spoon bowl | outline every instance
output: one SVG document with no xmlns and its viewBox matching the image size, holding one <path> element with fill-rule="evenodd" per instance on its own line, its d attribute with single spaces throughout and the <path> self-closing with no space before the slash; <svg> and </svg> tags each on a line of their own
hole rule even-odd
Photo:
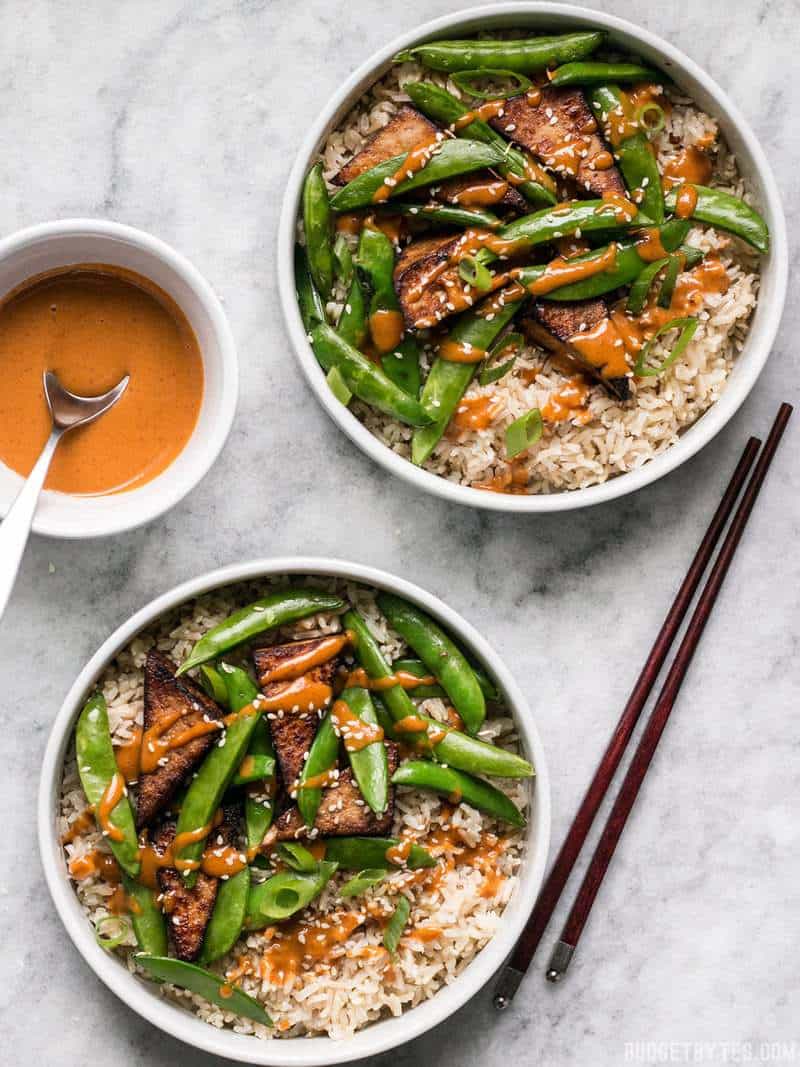
<svg viewBox="0 0 800 1067">
<path fill-rule="evenodd" d="M 68 391 L 60 382 L 54 371 L 46 371 L 43 376 L 45 398 L 55 427 L 64 431 L 90 423 L 110 409 L 124 393 L 130 380 L 127 374 L 118 384 L 102 395 L 91 397 L 85 397 Z"/>
</svg>

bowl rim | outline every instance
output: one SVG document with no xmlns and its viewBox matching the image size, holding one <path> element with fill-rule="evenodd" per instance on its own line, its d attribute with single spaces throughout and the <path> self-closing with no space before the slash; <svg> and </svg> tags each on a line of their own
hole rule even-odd
<svg viewBox="0 0 800 1067">
<path fill-rule="evenodd" d="M 37 822 L 40 856 L 51 898 L 72 942 L 100 980 L 137 1013 L 166 1032 L 201 1050 L 242 1062 L 291 1067 L 305 1067 L 346 1062 L 384 1051 L 422 1034 L 455 1012 L 491 980 L 521 933 L 543 881 L 550 837 L 551 801 L 548 770 L 542 743 L 526 698 L 508 667 L 486 639 L 454 609 L 417 585 L 380 569 L 335 558 L 294 556 L 237 563 L 207 572 L 163 592 L 123 622 L 88 660 L 73 683 L 51 727 L 44 754 L 38 793 Z M 194 597 L 235 582 L 274 575 L 336 577 L 385 589 L 416 602 L 442 622 L 487 665 L 507 696 L 525 749 L 535 766 L 535 799 L 519 881 L 498 931 L 451 985 L 444 986 L 432 998 L 394 1018 L 371 1024 L 348 1039 L 336 1040 L 326 1037 L 285 1041 L 260 1039 L 226 1030 L 219 1030 L 158 995 L 96 944 L 91 928 L 68 879 L 57 829 L 57 806 L 64 758 L 79 710 L 88 691 L 109 661 L 140 631 L 166 611 Z"/>
<path fill-rule="evenodd" d="M 750 393 L 770 353 L 782 315 L 788 280 L 788 245 L 785 218 L 779 190 L 765 153 L 740 110 L 703 68 L 663 38 L 625 19 L 594 9 L 546 0 L 508 0 L 502 3 L 465 8 L 437 18 L 399 36 L 376 51 L 346 79 L 328 101 L 302 141 L 287 181 L 278 231 L 278 283 L 284 321 L 306 381 L 330 417 L 362 452 L 410 485 L 448 501 L 492 511 L 523 513 L 551 513 L 596 505 L 630 493 L 661 478 L 691 458 L 724 427 Z M 508 15 L 538 16 L 542 21 L 556 15 L 565 25 L 595 26 L 632 37 L 660 54 L 662 60 L 692 77 L 714 101 L 717 118 L 724 118 L 740 137 L 758 175 L 771 225 L 771 249 L 766 261 L 771 280 L 769 297 L 759 294 L 759 336 L 754 337 L 752 324 L 739 360 L 736 382 L 728 381 L 719 399 L 670 447 L 640 467 L 587 488 L 525 496 L 488 492 L 461 485 L 413 465 L 374 437 L 358 419 L 334 397 L 315 358 L 301 321 L 295 293 L 293 247 L 304 176 L 335 116 L 360 83 L 384 65 L 398 51 L 471 21 L 496 19 Z"/>
<path fill-rule="evenodd" d="M 156 519 L 180 502 L 205 476 L 217 458 L 229 435 L 237 407 L 239 387 L 238 359 L 233 334 L 222 304 L 210 284 L 190 260 L 162 239 L 148 232 L 120 222 L 96 218 L 73 217 L 33 224 L 0 239 L 0 261 L 8 259 L 27 246 L 69 236 L 105 237 L 135 247 L 170 268 L 193 291 L 208 317 L 217 342 L 221 372 L 221 389 L 218 394 L 219 411 L 210 432 L 203 437 L 188 478 L 166 482 L 153 494 L 153 486 L 171 467 L 140 487 L 117 494 L 102 494 L 100 499 L 136 500 L 136 507 L 109 508 L 107 513 L 88 516 L 79 530 L 70 523 L 66 529 L 58 514 L 44 515 L 39 508 L 34 518 L 31 532 L 60 539 L 75 540 L 116 534 L 135 529 Z M 141 493 L 148 488 L 152 498 L 148 503 Z M 0 505 L 1 517 L 13 501 Z M 51 493 L 50 500 L 64 494 Z"/>
</svg>

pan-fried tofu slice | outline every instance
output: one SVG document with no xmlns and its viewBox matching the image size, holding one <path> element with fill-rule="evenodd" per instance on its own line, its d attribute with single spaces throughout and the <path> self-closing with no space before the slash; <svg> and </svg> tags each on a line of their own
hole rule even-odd
<svg viewBox="0 0 800 1067">
<path fill-rule="evenodd" d="M 508 210 L 520 214 L 528 213 L 531 209 L 524 197 L 508 182 L 490 171 L 483 171 L 453 178 L 441 183 L 432 190 L 435 199 L 442 203 L 459 205 L 466 208 L 475 207 L 501 211 Z"/>
<path fill-rule="evenodd" d="M 378 836 L 385 835 L 391 830 L 394 812 L 394 786 L 389 787 L 387 810 L 380 816 L 374 814 L 363 799 L 353 776 L 352 770 L 348 768 L 340 773 L 337 782 L 324 790 L 312 831 L 313 837 L 341 836 L 345 835 Z M 292 806 L 282 813 L 268 832 L 262 844 L 263 849 L 268 849 L 278 842 L 309 837 L 310 831 L 305 825 L 296 806 Z M 397 768 L 399 761 L 399 748 L 394 742 L 386 742 L 389 773 L 390 777 Z"/>
<path fill-rule="evenodd" d="M 220 720 L 223 714 L 219 706 L 187 677 L 175 678 L 172 660 L 152 649 L 147 655 L 144 671 L 144 732 L 168 721 L 175 716 L 180 716 L 160 737 L 165 741 L 178 737 L 205 717 L 211 720 Z M 218 736 L 217 730 L 195 737 L 178 747 L 166 751 L 155 771 L 139 776 L 137 784 L 136 819 L 138 828 L 150 824 L 155 817 L 166 808 L 180 786 L 200 762 Z"/>
<path fill-rule="evenodd" d="M 343 167 L 334 179 L 335 183 L 344 185 L 381 163 L 409 151 L 421 143 L 431 138 L 437 131 L 437 127 L 411 106 L 403 104 L 389 123 L 372 136 L 361 151 Z"/>
<path fill-rule="evenodd" d="M 407 327 L 411 329 L 422 329 L 431 328 L 454 312 L 453 307 L 448 307 L 447 287 L 451 284 L 463 292 L 465 285 L 459 277 L 456 264 L 447 265 L 458 244 L 460 236 L 428 238 L 414 242 L 406 247 L 398 258 L 394 274 L 394 284 Z"/>
<path fill-rule="evenodd" d="M 268 722 L 284 784 L 289 790 L 300 775 L 305 758 L 318 728 L 321 709 L 293 710 L 291 704 L 287 699 L 287 708 L 268 713 Z M 254 649 L 253 656 L 256 672 L 263 694 L 270 699 L 278 697 L 293 683 L 287 681 L 269 681 L 272 672 L 288 660 L 303 654 L 310 654 L 327 639 L 325 637 Z M 303 674 L 303 678 L 310 682 L 331 686 L 337 669 L 338 656 Z"/>
<path fill-rule="evenodd" d="M 621 400 L 627 400 L 630 394 L 629 378 L 625 377 L 605 377 L 570 343 L 577 335 L 595 328 L 608 317 L 608 307 L 602 297 L 569 303 L 537 301 L 517 319 L 518 324 L 529 339 L 575 364 L 577 369 L 588 372 L 614 396 Z"/>
<path fill-rule="evenodd" d="M 601 198 L 604 193 L 625 195 L 625 185 L 616 165 L 604 166 L 613 156 L 597 132 L 597 125 L 580 88 L 565 87 L 561 88 L 546 87 L 541 90 L 540 103 L 533 105 L 526 94 L 511 98 L 505 104 L 503 114 L 491 120 L 493 127 L 531 152 L 550 170 L 577 183 L 579 191 Z"/>
<path fill-rule="evenodd" d="M 201 951 L 204 935 L 212 914 L 220 880 L 200 871 L 192 888 L 187 887 L 183 877 L 175 868 L 165 867 L 158 871 L 159 887 L 163 896 L 163 909 L 167 917 L 169 934 L 178 958 L 190 962 L 196 959 Z M 236 830 L 235 823 L 226 810 L 225 820 L 212 832 L 209 840 L 215 848 L 236 844 Z M 169 820 L 161 826 L 152 841 L 155 849 L 161 856 L 168 850 L 175 836 L 175 823 Z"/>
</svg>

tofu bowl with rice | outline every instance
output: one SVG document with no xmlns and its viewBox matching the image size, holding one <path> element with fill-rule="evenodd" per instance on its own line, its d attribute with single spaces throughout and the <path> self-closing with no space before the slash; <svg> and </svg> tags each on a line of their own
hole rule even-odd
<svg viewBox="0 0 800 1067">
<path fill-rule="evenodd" d="M 486 983 L 518 937 L 542 879 L 549 829 L 549 798 L 542 750 L 523 699 L 501 661 L 465 622 L 424 591 L 377 571 L 334 561 L 292 560 L 242 565 L 207 576 L 163 596 L 113 635 L 75 683 L 48 744 L 40 801 L 41 849 L 50 888 L 73 939 L 100 976 L 132 1006 L 164 1028 L 202 1048 L 248 1062 L 339 1062 L 396 1045 L 445 1017 Z"/>
<path fill-rule="evenodd" d="M 515 5 L 441 19 L 355 74 L 310 136 L 289 183 L 281 235 L 282 259 L 294 242 L 293 285 L 281 278 L 285 310 L 303 369 L 326 408 L 357 443 L 399 475 L 450 500 L 503 510 L 558 510 L 606 500 L 650 481 L 692 454 L 729 419 L 757 376 L 777 326 L 785 290 L 786 244 L 780 204 L 762 152 L 716 86 L 685 57 L 619 19 L 551 5 Z"/>
</svg>

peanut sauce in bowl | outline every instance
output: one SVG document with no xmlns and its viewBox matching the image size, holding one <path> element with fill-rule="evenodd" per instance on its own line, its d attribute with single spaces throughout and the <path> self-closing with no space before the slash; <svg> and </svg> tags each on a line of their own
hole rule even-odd
<svg viewBox="0 0 800 1067">
<path fill-rule="evenodd" d="M 127 373 L 131 380 L 123 398 L 103 419 L 69 434 L 58 449 L 34 518 L 33 531 L 57 537 L 84 538 L 119 532 L 148 522 L 172 507 L 205 475 L 226 440 L 234 416 L 238 390 L 238 369 L 233 337 L 218 297 L 191 263 L 161 240 L 134 228 L 102 220 L 76 219 L 39 224 L 0 240 L 0 517 L 8 510 L 49 434 L 49 420 L 42 384 L 43 370 L 54 370 L 68 390 L 83 395 L 102 393 Z"/>
</svg>

